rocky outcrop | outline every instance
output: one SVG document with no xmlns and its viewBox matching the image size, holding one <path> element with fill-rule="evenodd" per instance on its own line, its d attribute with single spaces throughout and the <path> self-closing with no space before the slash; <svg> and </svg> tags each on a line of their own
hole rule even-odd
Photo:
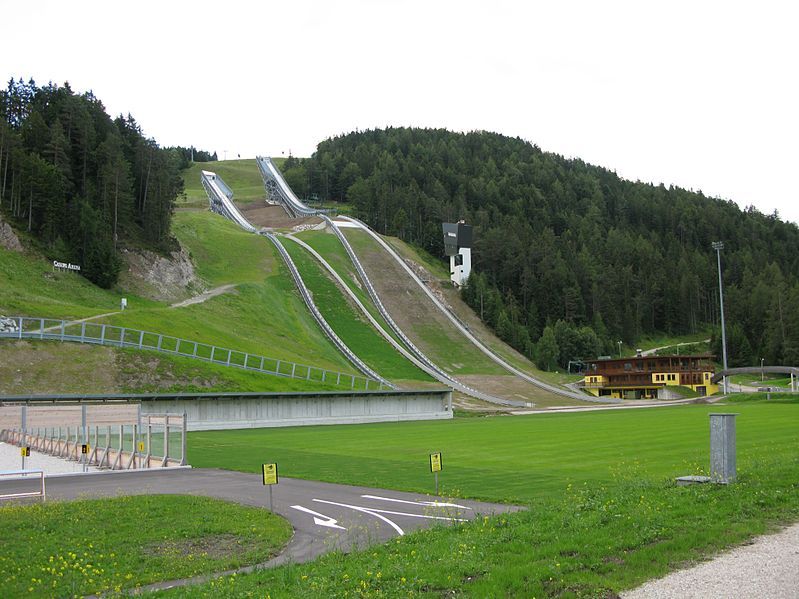
<svg viewBox="0 0 799 599">
<path fill-rule="evenodd" d="M 132 287 L 145 287 L 136 290 L 159 301 L 171 301 L 184 298 L 197 292 L 204 290 L 204 286 L 195 273 L 193 263 L 185 249 L 169 253 L 168 257 L 146 250 L 123 250 L 122 254 L 128 266 L 127 279 L 126 283 L 133 283 Z"/>
<path fill-rule="evenodd" d="M 23 247 L 18 238 L 9 224 L 3 221 L 2 216 L 0 216 L 0 248 L 13 251 L 21 252 L 23 251 Z"/>
</svg>

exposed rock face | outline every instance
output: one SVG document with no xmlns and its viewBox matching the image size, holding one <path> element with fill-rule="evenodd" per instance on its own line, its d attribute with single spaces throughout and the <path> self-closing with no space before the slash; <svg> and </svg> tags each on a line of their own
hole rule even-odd
<svg viewBox="0 0 799 599">
<path fill-rule="evenodd" d="M 195 273 L 192 261 L 185 249 L 170 253 L 168 258 L 147 250 L 123 250 L 123 257 L 129 268 L 128 274 L 135 280 L 143 282 L 147 288 L 145 294 L 161 301 L 170 301 L 188 296 L 204 288 Z"/>
<path fill-rule="evenodd" d="M 0 247 L 1 247 L 7 250 L 22 252 L 23 248 L 18 238 L 9 224 L 3 221 L 0 215 Z"/>
</svg>

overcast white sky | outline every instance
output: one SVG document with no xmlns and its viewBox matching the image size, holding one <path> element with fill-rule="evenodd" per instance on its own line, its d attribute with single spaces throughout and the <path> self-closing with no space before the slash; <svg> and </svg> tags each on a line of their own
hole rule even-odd
<svg viewBox="0 0 799 599">
<path fill-rule="evenodd" d="M 358 129 L 391 126 L 445 127 L 457 131 L 487 130 L 524 138 L 545 149 L 607 167 L 627 178 L 681 186 L 722 197 L 799 223 L 798 161 L 799 113 L 799 10 L 793 2 L 661 2 L 345 1 L 215 2 L 191 1 L 81 2 L 0 0 L 5 21 L 0 39 L 0 76 L 70 83 L 75 91 L 93 90 L 112 115 L 130 112 L 161 145 L 195 145 L 229 157 L 289 154 L 308 157 L 323 138 Z"/>
</svg>

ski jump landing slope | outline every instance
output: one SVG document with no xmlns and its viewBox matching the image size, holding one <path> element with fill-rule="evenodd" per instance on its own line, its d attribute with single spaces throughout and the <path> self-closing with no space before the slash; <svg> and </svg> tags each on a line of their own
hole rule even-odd
<svg viewBox="0 0 799 599">
<path fill-rule="evenodd" d="M 277 238 L 271 233 L 259 231 L 245 219 L 232 201 L 233 192 L 215 173 L 208 171 L 202 171 L 201 176 L 203 185 L 208 196 L 211 210 L 235 222 L 245 230 L 263 235 L 273 243 L 286 264 L 303 299 L 314 318 L 324 332 L 337 348 L 361 373 L 374 380 L 379 382 L 380 386 L 395 389 L 394 385 L 367 366 L 336 334 L 319 311 L 299 272 L 288 253 Z"/>
<path fill-rule="evenodd" d="M 368 262 L 365 266 L 335 221 L 324 216 L 328 225 L 342 242 L 370 298 L 388 325 L 425 370 L 439 380 L 468 395 L 494 403 L 510 405 L 525 405 L 538 398 L 552 394 L 580 402 L 591 401 L 590 397 L 540 380 L 512 365 L 479 340 L 443 305 L 394 250 L 380 236 L 361 221 L 340 216 L 352 236 L 358 235 L 351 227 L 361 230 L 380 246 L 383 252 L 366 251 L 362 257 Z M 321 214 L 307 206 L 293 193 L 277 168 L 269 159 L 258 157 L 258 163 L 269 199 L 284 206 L 289 214 L 300 215 Z M 378 290 L 373 283 L 374 279 L 389 282 L 388 288 Z M 431 340 L 430 334 L 447 338 Z M 400 320 L 399 325 L 393 314 Z M 381 276 L 389 272 L 389 277 Z"/>
<path fill-rule="evenodd" d="M 348 225 L 343 232 L 359 254 L 360 261 L 390 312 L 395 315 L 398 325 L 415 343 L 452 376 L 484 392 L 533 401 L 546 395 L 553 394 L 578 402 L 590 402 L 593 398 L 543 381 L 511 364 L 474 335 L 440 300 L 386 241 L 363 223 L 349 217 L 338 217 Z"/>
</svg>

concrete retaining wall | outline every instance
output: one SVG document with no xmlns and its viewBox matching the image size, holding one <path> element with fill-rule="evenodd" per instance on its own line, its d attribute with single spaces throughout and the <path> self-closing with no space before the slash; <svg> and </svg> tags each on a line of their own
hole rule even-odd
<svg viewBox="0 0 799 599">
<path fill-rule="evenodd" d="M 0 407 L 20 405 L 38 406 L 80 404 L 141 404 L 141 414 L 186 414 L 188 431 L 333 424 L 348 424 L 418 420 L 449 419 L 453 417 L 451 389 L 433 389 L 413 391 L 392 390 L 277 393 L 207 393 L 88 395 L 14 396 L 0 397 Z"/>
<path fill-rule="evenodd" d="M 186 411 L 188 431 L 315 425 L 443 419 L 452 418 L 451 393 L 448 389 L 431 391 L 394 391 L 351 393 L 332 392 L 328 393 L 258 394 L 149 398 L 141 400 L 142 414 L 153 413 L 181 413 Z"/>
</svg>

